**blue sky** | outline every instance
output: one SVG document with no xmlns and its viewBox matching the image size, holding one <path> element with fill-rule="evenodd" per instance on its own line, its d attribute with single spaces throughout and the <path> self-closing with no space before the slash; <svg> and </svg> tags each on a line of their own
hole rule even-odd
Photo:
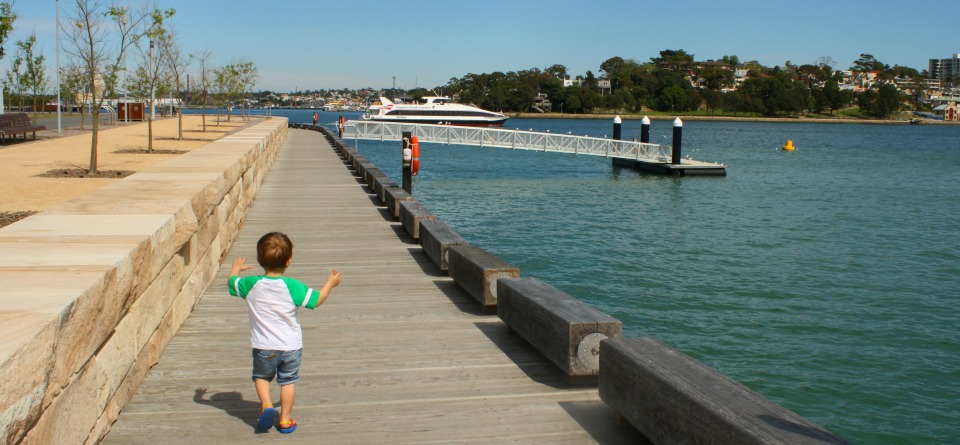
<svg viewBox="0 0 960 445">
<path fill-rule="evenodd" d="M 767 66 L 814 63 L 822 56 L 832 57 L 838 69 L 846 69 L 864 52 L 884 63 L 926 69 L 929 58 L 948 58 L 960 51 L 960 41 L 946 23 L 960 15 L 960 0 L 931 0 L 915 4 L 898 0 L 809 0 L 795 3 L 778 0 L 566 1 L 491 0 L 467 3 L 429 0 L 384 1 L 256 0 L 154 0 L 161 9 L 175 8 L 174 22 L 187 52 L 212 51 L 215 66 L 250 59 L 259 67 L 260 79 L 256 89 L 278 91 L 363 87 L 388 88 L 394 85 L 404 88 L 443 86 L 452 78 L 472 73 L 508 72 L 563 64 L 573 76 L 590 70 L 598 74 L 600 64 L 614 56 L 645 62 L 665 49 L 683 49 L 700 61 L 734 54 L 743 61 L 756 60 Z M 15 0 L 14 10 L 19 17 L 4 46 L 8 54 L 0 62 L 0 76 L 4 77 L 16 48 L 14 42 L 35 33 L 52 75 L 56 55 L 55 0 Z M 60 0 L 61 21 L 76 8 L 74 0 Z M 118 0 L 119 5 L 139 6 L 142 0 Z"/>
</svg>

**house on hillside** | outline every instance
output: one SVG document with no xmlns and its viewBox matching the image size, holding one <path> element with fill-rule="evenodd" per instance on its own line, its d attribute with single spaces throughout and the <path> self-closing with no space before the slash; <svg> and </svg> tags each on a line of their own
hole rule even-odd
<svg viewBox="0 0 960 445">
<path fill-rule="evenodd" d="M 960 121 L 960 97 L 954 96 L 942 96 L 930 98 L 933 106 L 933 111 L 937 116 L 942 116 L 944 121 L 949 121 L 956 122 Z"/>
<path fill-rule="evenodd" d="M 552 104 L 548 97 L 546 93 L 538 93 L 534 99 L 534 103 L 532 107 L 532 111 L 540 113 L 549 112 L 552 110 Z"/>
</svg>

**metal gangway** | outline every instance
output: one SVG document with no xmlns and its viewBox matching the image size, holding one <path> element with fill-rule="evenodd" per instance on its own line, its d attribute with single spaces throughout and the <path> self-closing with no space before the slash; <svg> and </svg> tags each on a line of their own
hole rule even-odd
<svg viewBox="0 0 960 445">
<path fill-rule="evenodd" d="M 409 132 L 421 142 L 529 150 L 599 156 L 658 163 L 670 162 L 672 154 L 672 147 L 664 145 L 576 135 L 506 129 L 497 127 L 467 127 L 444 125 L 393 123 L 360 120 L 345 122 L 342 138 L 347 140 L 353 137 L 356 149 L 358 139 L 386 141 L 390 140 L 401 141 L 403 132 Z"/>
</svg>

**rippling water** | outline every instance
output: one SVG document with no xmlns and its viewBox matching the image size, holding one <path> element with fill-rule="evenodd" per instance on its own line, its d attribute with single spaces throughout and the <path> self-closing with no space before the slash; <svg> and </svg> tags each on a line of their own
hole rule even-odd
<svg viewBox="0 0 960 445">
<path fill-rule="evenodd" d="M 522 275 L 538 277 L 623 321 L 625 336 L 653 336 L 721 371 L 760 393 L 856 443 L 909 444 L 955 443 L 960 437 L 960 157 L 960 126 L 738 123 L 688 121 L 684 126 L 684 152 L 695 159 L 728 164 L 727 178 L 680 178 L 653 176 L 614 167 L 604 158 L 486 148 L 421 144 L 421 174 L 416 178 L 414 195 L 464 237 L 520 267 Z M 510 119 L 506 127 L 600 136 L 612 133 L 609 121 Z M 359 141 L 360 152 L 399 182 L 399 143 Z M 671 122 L 654 121 L 651 138 L 669 144 Z M 624 123 L 624 139 L 639 137 L 639 122 Z M 789 138 L 799 148 L 794 153 L 777 150 Z"/>
</svg>

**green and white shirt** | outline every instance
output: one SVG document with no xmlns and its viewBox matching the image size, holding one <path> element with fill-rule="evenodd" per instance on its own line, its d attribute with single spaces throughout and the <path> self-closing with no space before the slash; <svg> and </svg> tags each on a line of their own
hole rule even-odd
<svg viewBox="0 0 960 445">
<path fill-rule="evenodd" d="M 300 349 L 303 347 L 301 327 L 298 318 L 299 307 L 314 309 L 321 294 L 296 279 L 285 277 L 249 276 L 245 277 L 231 276 L 228 281 L 229 292 L 233 296 L 244 298 L 248 307 L 251 338 L 251 347 L 258 349 L 287 351 Z"/>
</svg>

